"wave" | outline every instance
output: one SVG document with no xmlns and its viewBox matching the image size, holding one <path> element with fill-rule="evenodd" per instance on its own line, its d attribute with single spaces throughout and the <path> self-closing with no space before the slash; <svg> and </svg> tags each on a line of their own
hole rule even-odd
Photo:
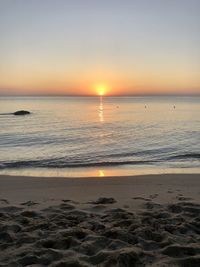
<svg viewBox="0 0 200 267">
<path fill-rule="evenodd" d="M 181 160 L 184 159 L 182 160 L 187 159 L 200 159 L 200 153 L 186 153 L 184 154 L 180 154 L 172 156 L 171 155 L 168 159 L 170 160 L 177 159 Z"/>
<path fill-rule="evenodd" d="M 13 113 L 0 113 L 0 116 L 13 115 Z"/>
<path fill-rule="evenodd" d="M 133 161 L 129 160 L 131 161 L 112 161 L 92 162 L 81 162 L 83 163 L 77 162 L 78 163 L 74 162 L 67 163 L 59 162 L 39 161 L 24 161 L 8 162 L 0 163 L 0 169 L 13 168 L 31 168 L 29 167 L 38 168 L 72 168 L 89 167 L 108 166 L 130 165 L 135 165 L 148 164 L 153 163 L 153 161 L 143 160 L 137 160 Z"/>
<path fill-rule="evenodd" d="M 186 154 L 172 155 L 170 156 L 156 157 L 152 155 L 152 159 L 132 159 L 128 160 L 124 158 L 122 153 L 121 158 L 122 159 L 116 160 L 116 157 L 110 157 L 107 161 L 104 156 L 104 160 L 99 159 L 95 161 L 94 158 L 90 159 L 89 158 L 85 159 L 78 158 L 74 159 L 58 158 L 51 159 L 31 160 L 14 161 L 8 162 L 0 162 L 0 169 L 23 168 L 69 168 L 90 167 L 109 166 L 132 165 L 145 165 L 157 164 L 165 162 L 181 161 L 185 160 L 185 161 L 193 159 L 200 160 L 200 153 L 184 153 Z"/>
</svg>

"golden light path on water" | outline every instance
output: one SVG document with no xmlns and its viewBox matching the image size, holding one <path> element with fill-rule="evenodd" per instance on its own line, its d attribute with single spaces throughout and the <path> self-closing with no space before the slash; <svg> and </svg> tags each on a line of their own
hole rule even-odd
<svg viewBox="0 0 200 267">
<path fill-rule="evenodd" d="M 103 98 L 101 95 L 100 97 L 99 112 L 99 119 L 100 123 L 103 123 L 104 121 L 103 104 Z"/>
<path fill-rule="evenodd" d="M 104 177 L 105 175 L 104 170 L 99 170 L 99 177 Z"/>
</svg>

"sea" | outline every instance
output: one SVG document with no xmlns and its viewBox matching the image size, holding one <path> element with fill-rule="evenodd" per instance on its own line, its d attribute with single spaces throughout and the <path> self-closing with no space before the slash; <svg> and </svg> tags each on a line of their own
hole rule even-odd
<svg viewBox="0 0 200 267">
<path fill-rule="evenodd" d="M 170 173 L 200 173 L 200 97 L 178 96 L 156 96 L 132 97 L 128 96 L 118 97 L 105 96 L 98 97 L 15 97 L 0 97 L 0 174 L 12 175 L 76 177 L 94 177 Z M 32 114 L 24 116 L 16 116 L 12 113 L 18 110 L 28 110 Z"/>
</svg>

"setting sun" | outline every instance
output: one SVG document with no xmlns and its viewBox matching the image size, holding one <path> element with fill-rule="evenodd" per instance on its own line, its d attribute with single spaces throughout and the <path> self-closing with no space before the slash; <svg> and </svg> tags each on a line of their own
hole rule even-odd
<svg viewBox="0 0 200 267">
<path fill-rule="evenodd" d="M 102 96 L 106 94 L 108 90 L 108 87 L 105 85 L 103 84 L 99 84 L 95 86 L 96 91 L 99 96 Z"/>
</svg>

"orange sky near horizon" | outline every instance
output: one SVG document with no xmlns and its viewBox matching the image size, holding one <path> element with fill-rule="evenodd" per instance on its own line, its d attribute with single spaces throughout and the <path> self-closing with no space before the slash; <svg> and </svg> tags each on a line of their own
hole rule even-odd
<svg viewBox="0 0 200 267">
<path fill-rule="evenodd" d="M 38 73 L 33 70 L 26 71 L 22 69 L 18 68 L 18 70 L 14 70 L 12 74 L 10 71 L 7 75 L 5 72 L 0 81 L 0 94 L 4 94 L 13 95 L 17 94 L 22 95 L 92 95 L 99 95 L 100 87 L 104 87 L 104 95 L 124 95 L 163 94 L 200 94 L 200 76 L 188 73 L 187 70 L 183 71 L 178 71 L 172 70 L 167 73 L 161 72 L 156 73 L 151 70 L 145 72 L 133 71 L 133 74 L 124 75 L 117 71 L 112 73 L 107 70 L 99 75 L 99 73 L 95 74 L 94 70 L 86 74 L 77 74 L 78 79 L 71 73 L 70 78 L 61 71 L 60 74 L 57 70 L 55 73 L 52 71 L 48 73 L 48 70 Z"/>
</svg>

